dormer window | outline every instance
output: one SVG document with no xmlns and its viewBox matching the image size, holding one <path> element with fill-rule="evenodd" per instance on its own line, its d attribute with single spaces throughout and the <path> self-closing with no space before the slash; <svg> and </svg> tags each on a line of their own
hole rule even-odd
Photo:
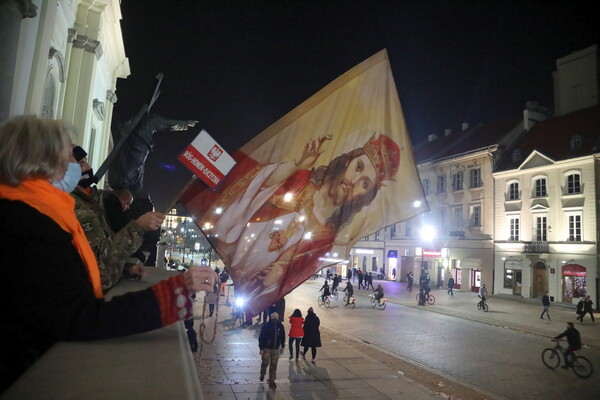
<svg viewBox="0 0 600 400">
<path fill-rule="evenodd" d="M 570 149 L 573 150 L 580 149 L 582 146 L 582 137 L 579 135 L 574 135 L 571 139 L 570 145 Z"/>
<path fill-rule="evenodd" d="M 521 159 L 521 150 L 519 149 L 514 149 L 512 153 L 512 157 L 513 161 L 520 161 Z"/>
</svg>

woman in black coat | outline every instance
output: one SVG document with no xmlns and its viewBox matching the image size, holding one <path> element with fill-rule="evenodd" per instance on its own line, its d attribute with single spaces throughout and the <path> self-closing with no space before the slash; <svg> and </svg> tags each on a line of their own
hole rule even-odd
<svg viewBox="0 0 600 400">
<path fill-rule="evenodd" d="M 309 347 L 311 348 L 312 358 L 311 362 L 314 364 L 317 352 L 317 347 L 321 347 L 321 341 L 319 328 L 320 322 L 319 318 L 316 315 L 312 307 L 310 307 L 307 312 L 303 327 L 304 331 L 304 336 L 302 340 L 301 345 L 305 348 L 301 354 L 304 360 Z"/>
</svg>

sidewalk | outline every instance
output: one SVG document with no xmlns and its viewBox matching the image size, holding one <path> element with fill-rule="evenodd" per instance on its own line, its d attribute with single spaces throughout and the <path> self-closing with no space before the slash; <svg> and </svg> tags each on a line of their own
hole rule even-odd
<svg viewBox="0 0 600 400">
<path fill-rule="evenodd" d="M 204 344 L 200 356 L 195 356 L 199 379 L 205 400 L 290 399 L 316 399 L 329 400 L 333 399 L 367 397 L 371 400 L 396 399 L 411 400 L 439 399 L 441 395 L 428 389 L 366 355 L 339 341 L 328 341 L 326 346 L 318 349 L 317 360 L 313 365 L 309 360 L 289 360 L 287 346 L 278 363 L 276 388 L 270 388 L 267 382 L 268 372 L 264 382 L 259 382 L 259 376 L 261 360 L 258 352 L 258 337 L 261 325 L 257 324 L 245 329 L 227 326 L 230 322 L 229 315 L 229 307 L 220 304 L 220 314 L 217 329 L 216 340 L 211 344 Z M 211 340 L 213 329 L 212 318 L 208 318 L 205 339 Z M 202 307 L 199 301 L 196 305 L 200 316 Z M 196 330 L 200 321 L 196 321 Z"/>
<path fill-rule="evenodd" d="M 428 311 L 435 312 L 471 320 L 551 338 L 566 330 L 566 322 L 574 322 L 581 335 L 584 345 L 595 348 L 600 348 L 600 314 L 596 314 L 596 323 L 592 323 L 588 314 L 585 318 L 583 323 L 576 322 L 575 306 L 561 303 L 552 303 L 549 310 L 552 320 L 540 319 L 540 315 L 543 309 L 540 299 L 524 299 L 518 296 L 500 295 L 492 295 L 488 297 L 489 312 L 477 310 L 476 305 L 479 299 L 476 293 L 454 290 L 454 296 L 447 295 L 447 289 L 432 289 L 431 294 L 435 295 L 436 301 L 433 306 L 418 306 L 416 298 L 418 291 L 418 285 L 410 293 L 406 288 L 406 283 L 393 281 L 374 280 L 374 285 L 381 283 L 388 301 L 393 303 L 416 308 L 423 308 Z M 362 296 L 367 297 L 371 290 L 357 290 L 358 284 L 354 282 L 355 297 Z M 314 280 L 314 286 L 323 282 Z M 339 286 L 343 289 L 346 281 Z"/>
</svg>

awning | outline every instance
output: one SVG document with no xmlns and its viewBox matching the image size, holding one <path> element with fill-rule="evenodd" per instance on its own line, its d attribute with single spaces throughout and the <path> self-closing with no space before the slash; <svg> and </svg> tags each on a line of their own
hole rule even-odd
<svg viewBox="0 0 600 400">
<path fill-rule="evenodd" d="M 398 258 L 397 250 L 389 250 L 387 256 L 387 258 Z"/>
<path fill-rule="evenodd" d="M 587 271 L 586 267 L 576 264 L 567 264 L 563 266 L 563 275 L 582 276 L 587 276 Z"/>
<path fill-rule="evenodd" d="M 464 258 L 460 260 L 459 268 L 464 268 L 481 269 L 482 267 L 482 260 L 479 258 Z"/>
</svg>

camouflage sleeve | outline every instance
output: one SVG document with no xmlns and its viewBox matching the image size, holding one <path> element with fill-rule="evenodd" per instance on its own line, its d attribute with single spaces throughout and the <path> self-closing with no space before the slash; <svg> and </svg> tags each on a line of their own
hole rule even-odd
<svg viewBox="0 0 600 400">
<path fill-rule="evenodd" d="M 143 240 L 144 231 L 133 221 L 130 221 L 123 229 L 116 233 L 113 233 L 102 216 L 92 205 L 87 203 L 76 196 L 72 196 L 76 198 L 76 204 L 75 211 L 77 218 L 82 226 L 91 247 L 96 257 L 100 271 L 102 287 L 105 292 L 117 283 L 121 277 L 126 259 L 138 249 Z"/>
</svg>

